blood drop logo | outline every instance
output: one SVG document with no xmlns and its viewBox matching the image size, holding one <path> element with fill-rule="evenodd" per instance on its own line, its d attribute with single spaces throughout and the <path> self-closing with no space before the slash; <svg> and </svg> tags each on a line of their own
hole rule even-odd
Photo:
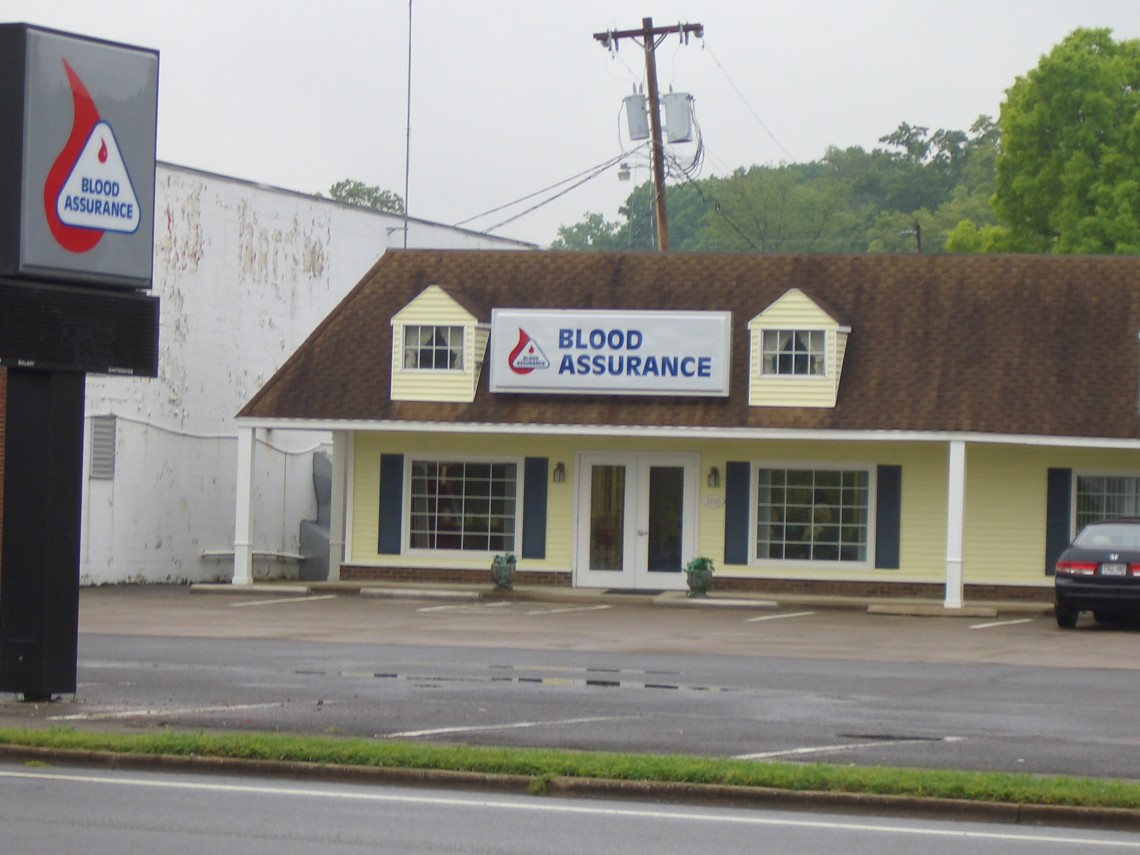
<svg viewBox="0 0 1140 855">
<path fill-rule="evenodd" d="M 550 362 L 539 346 L 523 329 L 519 327 L 519 338 L 516 345 L 509 355 L 508 362 L 510 369 L 517 374 L 524 375 L 531 373 L 535 369 L 545 369 L 550 367 Z"/>
<path fill-rule="evenodd" d="M 62 60 L 72 94 L 74 112 L 71 132 L 62 150 L 49 171 L 44 186 L 44 210 L 51 233 L 60 246 L 71 252 L 84 253 L 95 247 L 106 232 L 135 233 L 141 222 L 138 200 L 111 125 L 102 119 L 94 102 L 82 80 L 66 60 Z"/>
</svg>

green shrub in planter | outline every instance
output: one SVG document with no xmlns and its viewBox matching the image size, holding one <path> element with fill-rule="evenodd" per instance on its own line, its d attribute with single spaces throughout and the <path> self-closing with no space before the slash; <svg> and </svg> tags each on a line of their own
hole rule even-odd
<svg viewBox="0 0 1140 855">
<path fill-rule="evenodd" d="M 702 556 L 696 557 L 689 561 L 685 569 L 689 589 L 688 596 L 693 597 L 706 597 L 711 586 L 714 569 L 714 563 L 712 559 Z"/>
<path fill-rule="evenodd" d="M 496 591 L 513 591 L 517 560 L 516 556 L 512 553 L 503 553 L 495 556 L 491 566 L 491 577 Z"/>
</svg>

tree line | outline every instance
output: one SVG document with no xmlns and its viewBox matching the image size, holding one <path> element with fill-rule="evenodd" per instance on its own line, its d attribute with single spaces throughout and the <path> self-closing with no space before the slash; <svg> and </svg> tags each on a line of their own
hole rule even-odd
<svg viewBox="0 0 1140 855">
<path fill-rule="evenodd" d="M 966 130 L 931 129 L 902 122 L 869 152 L 860 147 L 830 148 L 819 161 L 741 168 L 728 175 L 668 185 L 666 195 L 671 249 L 679 251 L 836 252 L 969 252 L 1140 253 L 1140 41 L 1114 41 L 1108 29 L 1077 29 L 1008 89 L 997 120 L 983 114 Z M 551 248 L 578 250 L 652 250 L 656 239 L 652 184 L 635 187 L 613 221 L 592 212 L 577 223 L 560 227 Z"/>
</svg>

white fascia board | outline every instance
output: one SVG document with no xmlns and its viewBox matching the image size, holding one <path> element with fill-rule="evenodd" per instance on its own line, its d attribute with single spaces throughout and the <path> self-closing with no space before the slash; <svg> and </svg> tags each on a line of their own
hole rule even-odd
<svg viewBox="0 0 1140 855">
<path fill-rule="evenodd" d="M 543 425 L 508 423 L 470 423 L 403 421 L 371 421 L 315 419 L 261 419 L 248 417 L 237 419 L 238 426 L 269 429 L 331 431 L 442 433 L 479 435 L 502 434 L 534 436 L 555 436 L 634 437 L 650 439 L 753 440 L 780 441 L 885 442 L 940 443 L 955 441 L 977 444 L 1140 450 L 1140 438 L 1102 438 L 939 431 L 935 432 L 906 431 L 807 430 L 756 428 L 608 425 Z"/>
</svg>

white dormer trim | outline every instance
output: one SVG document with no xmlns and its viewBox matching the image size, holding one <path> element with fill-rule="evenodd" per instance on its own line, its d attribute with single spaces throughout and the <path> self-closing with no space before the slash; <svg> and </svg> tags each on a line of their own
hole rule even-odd
<svg viewBox="0 0 1140 855">
<path fill-rule="evenodd" d="M 391 400 L 469 403 L 473 401 L 486 351 L 489 327 L 458 302 L 440 285 L 430 285 L 392 317 Z M 433 365 L 406 364 L 405 335 L 414 328 L 422 341 L 424 329 L 439 328 L 441 335 L 429 337 Z M 446 345 L 459 348 L 452 359 L 447 356 Z M 454 341 L 457 329 L 461 336 L 461 344 Z"/>
<path fill-rule="evenodd" d="M 827 310 L 798 288 L 791 288 L 749 322 L 750 341 L 749 406 L 831 408 L 835 406 L 850 327 L 839 323 Z M 772 339 L 778 336 L 784 353 L 777 356 L 784 370 L 772 370 L 772 356 L 765 351 L 765 333 L 768 333 L 770 352 Z"/>
</svg>

